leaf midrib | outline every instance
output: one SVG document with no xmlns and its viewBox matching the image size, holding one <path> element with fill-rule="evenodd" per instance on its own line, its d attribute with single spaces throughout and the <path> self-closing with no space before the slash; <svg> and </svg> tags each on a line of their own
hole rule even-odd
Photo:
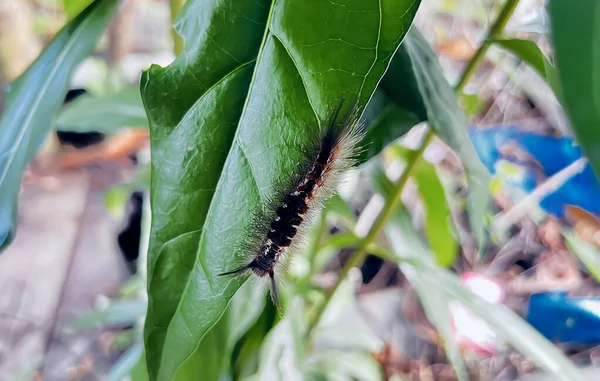
<svg viewBox="0 0 600 381">
<path fill-rule="evenodd" d="M 244 118 L 249 103 L 251 91 L 254 85 L 266 43 L 269 36 L 273 36 L 282 46 L 291 60 L 300 77 L 309 103 L 317 121 L 320 120 L 308 92 L 306 85 L 306 81 L 293 57 L 286 46 L 281 39 L 275 32 L 271 30 L 272 18 L 277 0 L 273 0 L 270 6 L 263 36 L 255 61 L 256 65 L 254 69 L 242 111 L 239 118 L 237 127 L 226 159 L 223 168 L 225 168 L 232 155 L 233 151 L 237 145 L 249 164 L 251 162 L 243 149 L 243 145 L 239 143 L 240 123 Z M 378 0 L 378 5 L 379 19 L 377 36 L 375 46 L 375 55 L 371 65 L 365 74 L 359 90 L 359 97 L 362 92 L 367 78 L 375 66 L 379 57 L 379 47 L 381 40 L 382 19 L 383 17 L 381 0 Z M 199 242 L 198 242 L 195 262 L 199 262 L 210 285 L 210 280 L 198 252 L 202 245 L 206 230 L 204 227 L 211 218 L 215 202 L 215 198 L 213 195 L 209 205 Z M 165 343 L 173 324 L 175 315 L 181 310 L 181 305 L 184 299 L 183 295 L 187 294 L 190 284 L 190 280 L 188 276 L 185 287 L 167 327 L 160 360 L 162 363 L 165 353 Z M 191 358 L 206 335 L 218 322 L 227 309 L 226 305 L 221 315 L 214 323 L 207 328 L 200 338 L 195 348 L 174 370 L 175 375 L 184 363 Z M 215 189 L 215 194 L 218 193 L 222 185 L 224 176 L 222 171 Z M 254 172 L 252 172 L 252 178 L 260 196 L 262 200 L 262 195 L 258 186 Z M 249 61 L 238 66 L 234 71 L 249 63 Z M 215 84 L 203 94 L 207 94 L 216 84 Z M 231 299 L 229 299 L 226 304 L 229 305 Z M 159 363 L 159 375 L 161 367 Z M 218 83 L 222 81 L 222 77 Z M 188 112 L 194 107 L 192 106 Z"/>
<path fill-rule="evenodd" d="M 255 82 L 257 73 L 256 67 L 258 67 L 261 61 L 265 45 L 270 32 L 270 27 L 274 8 L 277 0 L 272 0 L 269 10 L 268 16 L 265 25 L 265 29 L 258 53 L 256 59 L 256 66 L 253 72 L 244 104 L 232 142 L 226 159 L 223 167 L 224 169 L 231 156 L 240 132 L 239 123 L 243 118 L 246 113 L 250 96 L 250 92 Z M 165 343 L 173 324 L 175 315 L 181 310 L 181 305 L 184 298 L 183 296 L 187 293 L 190 286 L 190 280 L 188 276 L 184 290 L 180 297 L 176 308 L 170 320 L 165 333 L 159 366 L 158 373 L 160 375 L 161 364 L 164 358 L 165 352 Z M 202 228 L 202 232 L 197 246 L 195 263 L 200 261 L 198 253 L 205 238 L 206 229 L 204 227 L 210 219 L 212 215 L 215 203 L 214 195 L 211 199 L 204 223 Z M 190 358 L 198 347 L 205 336 L 218 322 L 225 312 L 226 308 L 224 308 L 220 317 L 214 321 L 212 325 L 207 328 L 200 338 L 194 350 L 186 356 L 184 360 L 175 367 L 173 375 L 177 374 L 182 365 Z M 224 177 L 222 171 L 215 189 L 215 194 L 217 194 L 222 186 Z M 226 303 L 229 304 L 231 299 Z"/>
</svg>

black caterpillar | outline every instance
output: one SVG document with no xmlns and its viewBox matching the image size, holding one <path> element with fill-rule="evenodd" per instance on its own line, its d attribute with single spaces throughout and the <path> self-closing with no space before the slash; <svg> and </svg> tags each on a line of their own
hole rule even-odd
<svg viewBox="0 0 600 381">
<path fill-rule="evenodd" d="M 316 147 L 312 160 L 291 190 L 285 194 L 270 221 L 270 225 L 262 242 L 249 263 L 234 270 L 218 274 L 221 276 L 239 274 L 249 271 L 262 278 L 269 276 L 271 287 L 271 295 L 275 304 L 279 307 L 279 297 L 275 280 L 275 268 L 280 262 L 281 257 L 290 247 L 295 246 L 304 230 L 310 215 L 319 210 L 323 201 L 331 196 L 335 191 L 339 175 L 353 164 L 356 151 L 356 146 L 362 136 L 359 130 L 356 106 L 352 107 L 343 121 L 338 121 L 343 104 L 343 99 L 338 105 L 328 121 L 324 132 Z"/>
</svg>

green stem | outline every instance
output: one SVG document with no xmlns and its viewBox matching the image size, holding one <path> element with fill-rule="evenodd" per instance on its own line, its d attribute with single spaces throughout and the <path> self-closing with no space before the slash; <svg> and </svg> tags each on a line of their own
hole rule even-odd
<svg viewBox="0 0 600 381">
<path fill-rule="evenodd" d="M 187 0 L 169 0 L 170 7 L 171 19 L 172 23 L 175 21 L 184 5 Z M 182 37 L 176 32 L 174 28 L 171 28 L 171 33 L 173 41 L 173 51 L 177 57 L 182 51 L 184 46 Z"/>
<path fill-rule="evenodd" d="M 331 297 L 336 291 L 345 279 L 352 268 L 360 266 L 365 259 L 369 252 L 369 246 L 375 239 L 389 218 L 396 209 L 401 200 L 401 196 L 403 189 L 411 175 L 413 170 L 419 162 L 425 149 L 434 135 L 432 134 L 427 134 L 415 156 L 415 159 L 409 162 L 401 177 L 396 183 L 392 192 L 386 200 L 381 212 L 375 220 L 364 239 L 362 239 L 356 251 L 344 265 L 338 278 L 333 288 L 326 292 L 326 301 L 317 305 L 308 326 L 307 334 L 309 335 L 320 320 Z"/>
<path fill-rule="evenodd" d="M 307 334 L 309 337 L 320 320 L 332 296 L 343 282 L 352 268 L 360 266 L 364 261 L 369 252 L 369 248 L 387 221 L 401 201 L 402 192 L 416 165 L 420 161 L 425 150 L 435 135 L 432 130 L 429 130 L 425 137 L 421 146 L 415 155 L 415 159 L 410 162 L 401 177 L 395 185 L 393 191 L 387 199 L 381 212 L 358 247 L 356 251 L 343 267 L 334 287 L 326 292 L 326 297 L 324 302 L 317 304 L 308 325 Z M 486 41 L 494 38 L 500 36 L 518 4 L 519 0 L 507 0 L 496 21 L 490 29 L 485 40 Z M 461 92 L 474 72 L 481 62 L 490 45 L 485 41 L 477 50 L 463 72 L 459 81 L 455 88 L 457 94 Z"/>
<path fill-rule="evenodd" d="M 490 29 L 483 43 L 479 47 L 465 68 L 459 81 L 455 87 L 456 93 L 460 93 L 482 61 L 490 45 L 488 41 L 492 39 L 500 37 L 503 33 L 505 27 L 517 6 L 520 0 L 507 0 L 496 21 Z"/>
</svg>

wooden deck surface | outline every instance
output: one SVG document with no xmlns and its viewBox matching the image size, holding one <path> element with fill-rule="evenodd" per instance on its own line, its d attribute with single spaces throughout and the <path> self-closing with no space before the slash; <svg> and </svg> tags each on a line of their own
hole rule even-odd
<svg viewBox="0 0 600 381">
<path fill-rule="evenodd" d="M 108 215 L 103 200 L 104 190 L 92 183 L 90 175 L 83 171 L 70 171 L 54 176 L 41 177 L 25 187 L 19 199 L 19 216 L 18 231 L 14 242 L 0 257 L 0 381 L 27 380 L 34 379 L 36 372 L 41 371 L 44 380 L 68 380 L 72 378 L 74 366 L 88 358 L 99 356 L 99 332 L 88 332 L 70 335 L 64 333 L 72 317 L 93 308 L 99 295 L 110 295 L 115 293 L 128 274 L 117 244 L 116 237 L 121 224 Z M 103 379 L 93 369 L 85 379 Z"/>
</svg>

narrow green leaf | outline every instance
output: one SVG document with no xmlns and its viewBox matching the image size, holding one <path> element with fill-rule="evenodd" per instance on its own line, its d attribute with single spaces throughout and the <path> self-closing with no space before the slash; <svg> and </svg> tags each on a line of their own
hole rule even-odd
<svg viewBox="0 0 600 381">
<path fill-rule="evenodd" d="M 350 0 L 343 4 L 323 2 L 309 6 L 303 0 L 240 0 L 236 1 L 194 0 L 187 3 L 175 26 L 185 41 L 185 49 L 169 68 L 154 66 L 142 75 L 142 96 L 150 124 L 152 153 L 152 227 L 148 263 L 149 309 L 145 326 L 145 345 L 151 379 L 170 380 L 176 375 L 182 379 L 196 378 L 198 373 L 185 373 L 183 363 L 195 360 L 198 368 L 214 353 L 227 348 L 214 348 L 205 341 L 213 332 L 230 299 L 245 279 L 215 276 L 248 259 L 242 243 L 248 242 L 253 216 L 280 191 L 280 184 L 295 174 L 304 151 L 312 146 L 320 131 L 320 125 L 343 96 L 358 99 L 361 110 L 370 98 L 413 18 L 420 2 L 409 0 Z M 227 342 L 230 331 L 219 330 L 221 342 Z M 208 381 L 214 379 L 212 374 L 202 378 Z"/>
<path fill-rule="evenodd" d="M 423 306 L 426 315 L 430 321 L 437 329 L 444 342 L 444 348 L 449 359 L 453 366 L 459 380 L 464 381 L 469 381 L 467 369 L 459 347 L 451 331 L 451 316 L 447 298 L 441 293 L 432 292 L 433 285 L 420 276 L 418 271 L 413 268 L 409 265 L 401 264 L 400 268 L 407 278 L 418 295 Z"/>
<path fill-rule="evenodd" d="M 529 357 L 540 367 L 555 375 L 561 380 L 572 381 L 585 379 L 578 368 L 555 346 L 514 312 L 504 305 L 492 304 L 485 301 L 466 288 L 455 274 L 436 265 L 431 259 L 431 255 L 423 255 L 423 249 L 421 245 L 411 246 L 412 238 L 407 238 L 416 234 L 406 223 L 402 223 L 402 216 L 391 220 L 385 229 L 386 235 L 394 250 L 401 268 L 410 281 L 417 279 L 418 288 L 425 288 L 427 293 L 438 293 L 438 303 L 443 303 L 447 306 L 450 301 L 456 300 L 483 319 L 520 352 Z M 440 321 L 445 317 L 443 315 L 431 317 L 432 324 Z M 447 327 L 437 327 L 442 334 L 447 331 Z"/>
<path fill-rule="evenodd" d="M 584 242 L 571 230 L 563 231 L 566 243 L 570 249 L 583 263 L 596 279 L 600 282 L 600 251 L 596 248 Z"/>
<path fill-rule="evenodd" d="M 455 261 L 457 254 L 458 244 L 455 237 L 455 229 L 449 204 L 446 198 L 446 192 L 434 165 L 422 159 L 414 166 L 413 173 L 414 179 L 418 187 L 418 191 L 424 206 L 426 218 L 425 221 L 425 231 L 429 244 L 433 251 L 437 262 L 440 266 L 449 267 Z M 416 151 L 408 149 L 399 145 L 394 145 L 392 151 L 395 155 L 403 161 L 408 162 L 415 159 L 416 155 Z"/>
<path fill-rule="evenodd" d="M 560 89 L 558 83 L 558 78 L 556 70 L 545 55 L 542 52 L 535 42 L 530 40 L 516 39 L 495 39 L 488 41 L 509 51 L 529 65 L 542 76 L 553 90 L 557 96 L 560 96 Z"/>
<path fill-rule="evenodd" d="M 431 127 L 452 149 L 456 151 L 465 166 L 469 188 L 468 204 L 469 218 L 471 229 L 481 249 L 484 243 L 485 237 L 484 218 L 490 199 L 489 188 L 490 176 L 486 169 L 480 161 L 467 133 L 468 121 L 458 102 L 454 91 L 445 78 L 435 53 L 424 38 L 416 28 L 412 28 L 402 46 L 408 51 L 413 67 L 416 79 L 427 110 L 427 118 Z"/>
<path fill-rule="evenodd" d="M 120 381 L 124 380 L 128 376 L 130 376 L 132 372 L 142 359 L 143 351 L 143 344 L 141 340 L 131 346 L 128 350 L 123 353 L 111 367 L 108 373 L 107 378 L 108 381 Z"/>
<path fill-rule="evenodd" d="M 448 267 L 453 264 L 457 254 L 458 244 L 455 238 L 454 231 L 455 231 L 451 213 L 446 197 L 444 188 L 439 178 L 435 168 L 431 163 L 421 160 L 414 172 L 415 179 L 418 186 L 418 190 L 426 212 L 425 231 L 429 244 L 435 255 L 436 260 L 439 266 Z"/>
<path fill-rule="evenodd" d="M 95 326 L 132 325 L 143 316 L 146 310 L 147 306 L 146 302 L 142 300 L 113 300 L 107 308 L 93 310 L 75 318 L 70 325 L 71 329 L 78 330 L 87 329 Z"/>
<path fill-rule="evenodd" d="M 77 17 L 60 30 L 32 65 L 10 85 L 6 97 L 5 111 L 0 120 L 0 248 L 5 248 L 11 241 L 15 232 L 16 200 L 23 172 L 29 161 L 38 150 L 52 125 L 53 121 L 61 106 L 68 89 L 70 76 L 77 65 L 93 51 L 97 40 L 112 17 L 117 4 L 117 0 L 96 0 Z"/>
<path fill-rule="evenodd" d="M 551 34 L 554 46 L 560 84 L 564 100 L 563 104 L 570 118 L 574 132 L 578 142 L 582 147 L 597 177 L 600 178 L 600 151 L 597 147 L 600 143 L 600 76 L 600 55 L 598 51 L 600 40 L 600 2 L 593 0 L 582 0 L 575 2 L 567 0 L 550 0 L 549 5 L 549 11 L 551 23 Z"/>
<path fill-rule="evenodd" d="M 95 0 L 62 0 L 64 9 L 67 16 L 68 20 L 71 20 L 84 10 L 84 9 Z"/>
<path fill-rule="evenodd" d="M 64 108 L 59 115 L 56 122 L 56 129 L 61 131 L 84 132 L 96 131 L 106 134 L 111 134 L 124 127 L 148 127 L 148 122 L 140 95 L 139 88 L 135 87 L 130 87 L 124 89 L 117 93 L 100 97 L 86 94 L 78 98 Z"/>
<path fill-rule="evenodd" d="M 130 381 L 149 381 L 149 378 L 147 370 L 145 354 L 143 350 L 138 361 L 131 371 L 130 376 Z"/>
<path fill-rule="evenodd" d="M 447 296 L 440 292 L 435 292 L 430 283 L 410 264 L 400 259 L 408 259 L 395 256 L 388 259 L 399 261 L 399 267 L 409 281 L 421 300 L 425 312 L 429 320 L 437 329 L 443 339 L 446 353 L 454 368 L 459 380 L 464 381 L 469 380 L 465 364 L 459 347 L 452 334 L 450 322 L 450 313 Z M 407 257 L 422 256 L 421 260 L 426 263 L 433 263 L 430 251 L 413 228 L 409 212 L 404 207 L 400 207 L 392 218 L 391 222 L 383 229 L 394 248 L 403 247 Z M 388 194 L 383 194 L 385 198 Z"/>
</svg>

